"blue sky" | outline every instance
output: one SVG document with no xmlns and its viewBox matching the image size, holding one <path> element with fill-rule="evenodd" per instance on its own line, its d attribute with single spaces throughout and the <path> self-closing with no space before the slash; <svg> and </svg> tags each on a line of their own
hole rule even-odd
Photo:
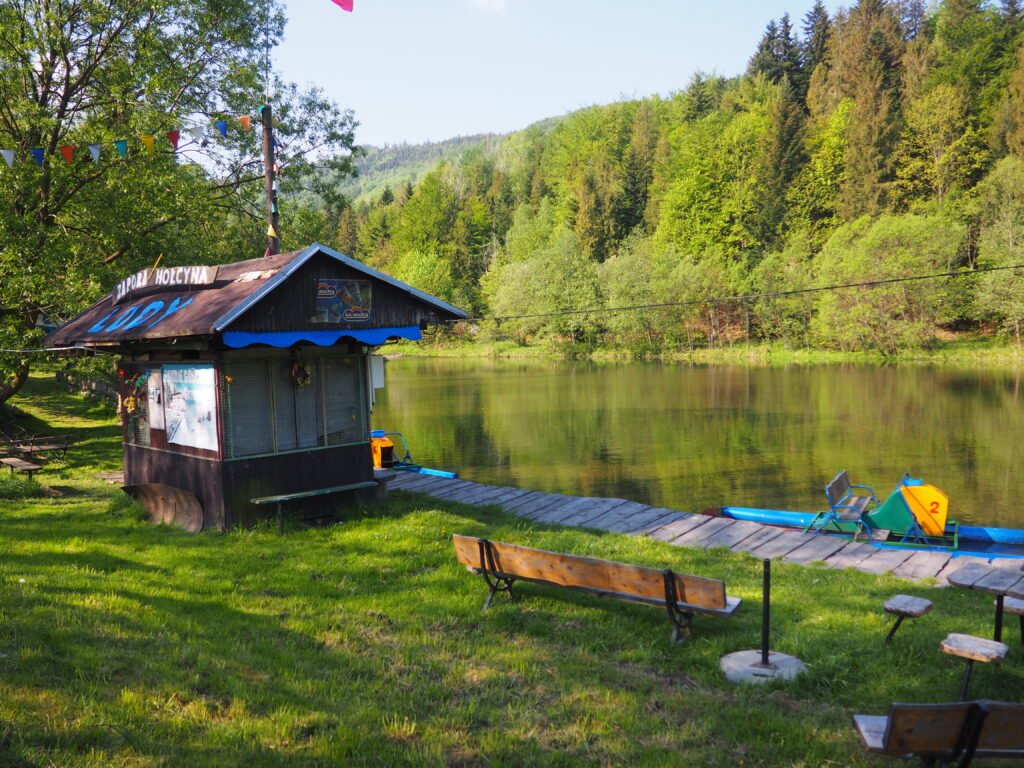
<svg viewBox="0 0 1024 768">
<path fill-rule="evenodd" d="M 285 0 L 288 23 L 285 42 L 274 51 L 274 64 L 287 80 L 320 86 L 337 104 L 354 110 L 358 122 L 357 143 L 375 145 L 437 141 L 461 135 L 511 132 L 541 119 L 624 98 L 665 95 L 684 87 L 696 70 L 731 76 L 743 71 L 768 21 L 789 12 L 797 28 L 814 0 L 449 0 L 355 0 L 355 11 L 347 14 L 328 0 Z M 830 13 L 850 3 L 825 0 Z"/>
</svg>

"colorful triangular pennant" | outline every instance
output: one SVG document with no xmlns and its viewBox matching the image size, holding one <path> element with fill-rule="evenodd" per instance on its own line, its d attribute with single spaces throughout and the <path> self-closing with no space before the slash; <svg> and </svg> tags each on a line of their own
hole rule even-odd
<svg viewBox="0 0 1024 768">
<path fill-rule="evenodd" d="M 99 162 L 101 150 L 101 144 L 96 143 L 94 144 L 89 144 L 88 149 L 95 163 Z"/>
<path fill-rule="evenodd" d="M 188 129 L 194 140 L 198 142 L 202 140 L 204 136 L 205 132 L 205 126 L 196 126 Z"/>
<path fill-rule="evenodd" d="M 154 135 L 140 135 L 138 138 L 143 144 L 148 152 L 154 152 Z"/>
<path fill-rule="evenodd" d="M 227 138 L 227 122 L 224 120 L 220 120 L 213 123 L 217 129 L 221 133 L 223 137 Z"/>
<path fill-rule="evenodd" d="M 33 148 L 29 150 L 33 155 L 38 165 L 41 166 L 43 165 L 44 151 L 42 148 Z"/>
<path fill-rule="evenodd" d="M 180 131 L 176 129 L 171 131 L 167 132 L 166 136 L 171 143 L 176 152 L 178 146 L 180 135 Z"/>
<path fill-rule="evenodd" d="M 9 168 L 13 167 L 15 155 L 15 150 L 11 149 L 0 149 L 0 153 L 7 164 Z"/>
<path fill-rule="evenodd" d="M 127 140 L 124 139 L 120 140 L 116 140 L 114 143 L 115 147 L 122 158 L 125 158 L 127 154 Z"/>
<path fill-rule="evenodd" d="M 243 115 L 236 118 L 242 126 L 247 132 L 251 130 L 251 115 Z"/>
<path fill-rule="evenodd" d="M 60 150 L 63 155 L 65 159 L 67 164 L 71 164 L 73 159 L 75 148 L 73 145 L 65 145 L 60 147 Z"/>
<path fill-rule="evenodd" d="M 272 224 L 268 226 L 267 234 L 269 237 L 277 239 L 277 234 Z"/>
</svg>

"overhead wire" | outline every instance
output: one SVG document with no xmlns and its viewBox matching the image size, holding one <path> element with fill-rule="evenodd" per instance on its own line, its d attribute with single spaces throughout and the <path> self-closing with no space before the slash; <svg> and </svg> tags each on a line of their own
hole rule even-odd
<svg viewBox="0 0 1024 768">
<path fill-rule="evenodd" d="M 663 302 L 613 307 L 603 307 L 506 316 L 478 316 L 449 320 L 448 323 L 494 321 L 499 323 L 512 320 L 606 313 L 733 302 L 747 301 L 766 298 L 773 298 L 817 292 L 864 287 L 870 287 L 903 282 L 916 281 L 949 277 L 953 278 L 1004 270 L 1024 269 L 1024 264 L 979 268 L 938 273 L 832 285 L 721 297 L 712 297 L 672 302 Z"/>
</svg>

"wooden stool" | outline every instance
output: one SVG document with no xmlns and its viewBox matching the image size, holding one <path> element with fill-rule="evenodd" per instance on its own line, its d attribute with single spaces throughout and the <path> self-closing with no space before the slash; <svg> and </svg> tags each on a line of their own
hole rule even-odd
<svg viewBox="0 0 1024 768">
<path fill-rule="evenodd" d="M 1021 642 L 1024 646 L 1024 600 L 1018 599 L 1007 596 L 1003 598 L 1003 605 L 1002 607 L 1004 612 L 1018 615 L 1020 619 Z M 998 610 L 998 599 L 996 605 Z"/>
<path fill-rule="evenodd" d="M 996 641 L 958 633 L 950 633 L 940 644 L 940 649 L 945 653 L 966 659 L 966 668 L 960 691 L 959 701 L 965 701 L 974 661 L 1001 663 L 1006 658 L 1009 649 L 1007 645 Z"/>
<path fill-rule="evenodd" d="M 887 612 L 898 617 L 887 635 L 885 642 L 890 641 L 905 618 L 918 618 L 931 610 L 933 606 L 932 602 L 926 599 L 906 595 L 898 594 L 885 602 L 884 607 Z"/>
</svg>

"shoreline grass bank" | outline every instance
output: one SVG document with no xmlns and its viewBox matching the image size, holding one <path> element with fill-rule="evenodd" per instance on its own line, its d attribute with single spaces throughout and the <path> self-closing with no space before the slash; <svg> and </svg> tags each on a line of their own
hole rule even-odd
<svg viewBox="0 0 1024 768">
<path fill-rule="evenodd" d="M 275 522 L 249 530 L 194 534 L 145 524 L 117 489 L 92 476 L 120 466 L 119 430 L 112 412 L 61 392 L 38 374 L 16 401 L 42 427 L 77 437 L 64 465 L 49 465 L 36 479 L 63 495 L 0 501 L 0 766 L 394 766 L 849 766 L 892 765 L 863 751 L 849 719 L 852 713 L 883 714 L 891 701 L 950 701 L 957 693 L 963 664 L 938 652 L 938 642 L 950 631 L 991 636 L 992 602 L 983 595 L 855 572 L 773 563 L 773 648 L 808 662 L 809 673 L 794 683 L 748 687 L 726 683 L 717 666 L 723 653 L 759 646 L 761 563 L 745 555 L 678 548 L 654 540 L 538 524 L 499 512 L 395 492 L 383 506 L 348 509 L 340 526 L 277 532 Z M 721 578 L 746 603 L 730 621 L 696 617 L 692 639 L 673 647 L 667 618 L 658 610 L 527 584 L 483 614 L 484 582 L 456 564 L 450 540 L 453 532 Z M 971 695 L 1024 701 L 1024 664 L 1013 633 L 1010 657 L 1004 666 L 978 665 Z M 900 591 L 934 600 L 933 612 L 904 626 L 890 645 L 882 643 L 891 621 L 881 602 Z"/>
<path fill-rule="evenodd" d="M 987 337 L 964 337 L 941 342 L 931 350 L 908 350 L 897 356 L 886 356 L 876 352 L 849 352 L 803 348 L 790 349 L 781 345 L 740 343 L 713 348 L 671 352 L 658 355 L 638 356 L 632 350 L 618 349 L 571 347 L 540 343 L 521 345 L 511 341 L 495 342 L 440 341 L 400 342 L 382 347 L 382 354 L 412 356 L 515 359 L 574 359 L 621 362 L 638 360 L 671 363 L 757 365 L 899 364 L 962 367 L 980 366 L 1013 369 L 1024 367 L 1024 350 L 1003 344 Z"/>
</svg>

